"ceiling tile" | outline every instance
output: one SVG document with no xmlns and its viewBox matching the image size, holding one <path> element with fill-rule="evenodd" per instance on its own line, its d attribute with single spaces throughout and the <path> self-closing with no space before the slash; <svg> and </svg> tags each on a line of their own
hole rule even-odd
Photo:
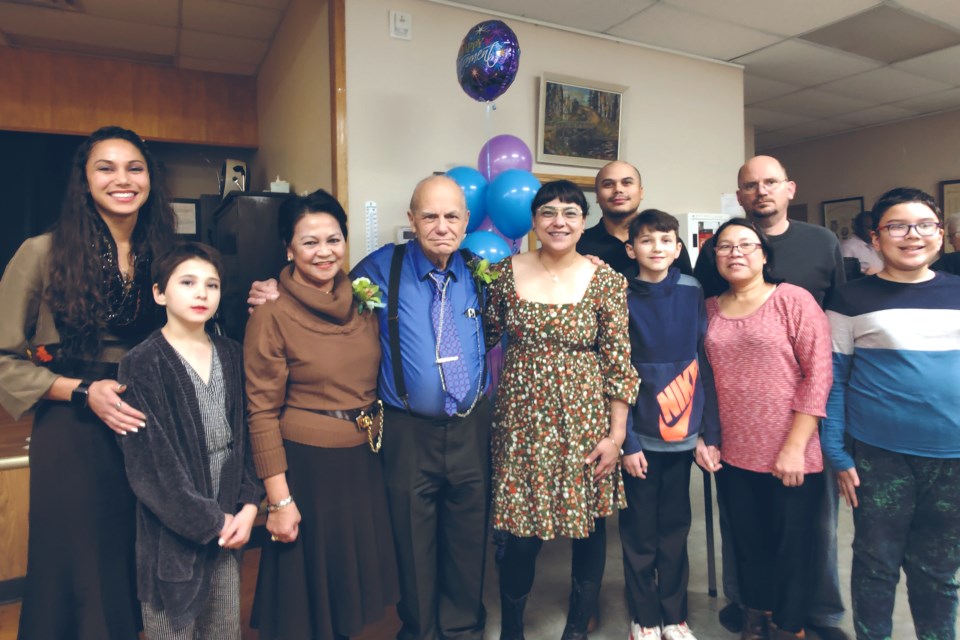
<svg viewBox="0 0 960 640">
<path fill-rule="evenodd" d="M 180 56 L 178 60 L 178 66 L 185 69 L 189 69 L 237 75 L 255 75 L 257 71 L 258 65 L 250 64 L 235 63 L 217 60 L 210 60 L 185 56 Z"/>
<path fill-rule="evenodd" d="M 775 111 L 779 111 L 817 118 L 827 118 L 868 108 L 874 106 L 869 102 L 823 92 L 811 89 L 807 89 L 796 93 L 762 102 L 752 106 Z"/>
<path fill-rule="evenodd" d="M 783 82 L 812 86 L 860 73 L 879 67 L 881 63 L 816 45 L 795 40 L 789 40 L 733 60 L 745 65 L 747 73 Z"/>
<path fill-rule="evenodd" d="M 101 46 L 108 45 L 111 50 L 127 50 L 166 55 L 174 54 L 176 44 L 176 28 L 130 22 L 86 15 L 80 13 L 46 9 L 31 6 L 0 3 L 0 22 L 3 26 L 3 31 L 14 41 L 18 35 L 50 42 L 62 41 L 87 45 Z"/>
<path fill-rule="evenodd" d="M 960 44 L 960 33 L 924 18 L 900 11 L 892 6 L 880 6 L 841 21 L 804 34 L 803 39 L 872 59 L 890 63 L 916 57 L 923 54 Z"/>
<path fill-rule="evenodd" d="M 177 27 L 179 18 L 179 0 L 151 0 L 147 2 L 132 2 L 128 0 L 82 0 L 83 12 L 89 15 L 119 20 L 164 26 Z"/>
<path fill-rule="evenodd" d="M 911 110 L 917 113 L 931 113 L 956 109 L 960 109 L 960 87 L 946 91 L 910 99 L 895 103 L 893 105 Z"/>
<path fill-rule="evenodd" d="M 812 121 L 814 118 L 806 116 L 771 110 L 754 107 L 749 107 L 744 110 L 745 124 L 752 125 L 759 130 L 767 131 L 781 129 L 794 125 Z"/>
<path fill-rule="evenodd" d="M 865 126 L 905 119 L 916 116 L 916 112 L 902 108 L 888 105 L 883 105 L 857 112 L 835 116 L 835 120 L 858 126 Z"/>
<path fill-rule="evenodd" d="M 818 90 L 841 95 L 873 101 L 879 104 L 888 103 L 945 90 L 951 87 L 948 84 L 928 79 L 890 67 L 885 67 L 818 86 Z"/>
<path fill-rule="evenodd" d="M 960 45 L 921 56 L 916 58 L 896 63 L 894 66 L 905 71 L 956 85 L 960 84 Z"/>
<path fill-rule="evenodd" d="M 744 75 L 744 84 L 745 104 L 748 105 L 765 100 L 785 95 L 800 90 L 800 86 L 763 78 L 746 73 Z"/>
<path fill-rule="evenodd" d="M 598 6 L 598 2 L 584 2 L 578 0 L 515 0 L 461 0 L 460 4 L 471 6 L 584 30 L 602 32 L 655 4 L 657 0 L 605 0 Z"/>
<path fill-rule="evenodd" d="M 940 22 L 956 29 L 960 29 L 960 4 L 954 0 L 898 0 L 898 4 L 909 11 L 911 10 L 932 19 Z"/>
<path fill-rule="evenodd" d="M 727 60 L 781 41 L 779 37 L 723 21 L 678 9 L 662 4 L 658 4 L 636 15 L 606 32 L 609 34 L 644 43 L 718 59 Z"/>
<path fill-rule="evenodd" d="M 186 29 L 270 41 L 282 14 L 279 10 L 247 5 L 240 5 L 222 0 L 185 0 L 183 6 L 183 27 Z"/>
<path fill-rule="evenodd" d="M 236 64 L 246 64 L 259 65 L 267 50 L 268 45 L 266 41 L 257 40 L 183 30 L 181 35 L 179 55 L 191 58 L 198 58 L 224 61 Z"/>
<path fill-rule="evenodd" d="M 792 0 L 739 0 L 735 2 L 719 2 L 715 0 L 663 0 L 668 4 L 771 33 L 787 36 L 793 36 L 842 19 L 878 4 L 875 0 L 832 0 L 825 2 L 812 2 Z"/>
</svg>

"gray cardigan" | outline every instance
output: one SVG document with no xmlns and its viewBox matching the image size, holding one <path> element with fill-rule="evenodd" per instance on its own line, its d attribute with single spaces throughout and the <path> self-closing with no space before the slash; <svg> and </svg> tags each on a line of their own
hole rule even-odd
<svg viewBox="0 0 960 640">
<path fill-rule="evenodd" d="M 220 549 L 216 541 L 224 523 L 224 512 L 234 514 L 243 504 L 259 504 L 264 492 L 253 467 L 246 426 L 242 374 L 242 353 L 240 345 L 229 339 L 211 336 L 223 369 L 227 417 L 233 433 L 233 453 L 222 468 L 219 502 L 213 497 L 208 455 L 198 401 L 189 374 L 173 348 L 158 330 L 127 354 L 120 363 L 118 380 L 129 387 L 123 398 L 146 415 L 146 427 L 117 439 L 124 454 L 127 477 L 138 500 L 136 553 L 138 598 L 166 612 L 175 628 L 181 628 L 196 617 L 206 602 L 212 571 Z"/>
</svg>

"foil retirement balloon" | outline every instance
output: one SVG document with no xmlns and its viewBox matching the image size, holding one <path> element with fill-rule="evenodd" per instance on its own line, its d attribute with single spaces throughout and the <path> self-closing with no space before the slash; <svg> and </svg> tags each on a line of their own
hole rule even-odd
<svg viewBox="0 0 960 640">
<path fill-rule="evenodd" d="M 481 102 L 489 102 L 503 94 L 511 85 L 516 75 L 519 63 L 520 51 L 516 35 L 509 26 L 498 20 L 489 20 L 478 24 L 470 29 L 461 44 L 457 57 L 457 76 L 462 89 L 472 98 Z"/>
</svg>

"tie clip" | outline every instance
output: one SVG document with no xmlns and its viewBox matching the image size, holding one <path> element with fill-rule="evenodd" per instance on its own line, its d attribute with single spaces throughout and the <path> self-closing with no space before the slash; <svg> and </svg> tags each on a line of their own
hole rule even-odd
<svg viewBox="0 0 960 640">
<path fill-rule="evenodd" d="M 441 364 L 455 361 L 459 360 L 459 356 L 451 356 L 447 357 L 443 357 L 437 358 L 436 363 Z"/>
</svg>

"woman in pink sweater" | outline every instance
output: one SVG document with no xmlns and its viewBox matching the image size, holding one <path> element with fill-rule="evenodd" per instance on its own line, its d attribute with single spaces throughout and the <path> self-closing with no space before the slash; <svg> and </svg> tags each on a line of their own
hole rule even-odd
<svg viewBox="0 0 960 640">
<path fill-rule="evenodd" d="M 745 619 L 742 639 L 804 637 L 802 626 L 812 585 L 814 515 L 823 492 L 822 461 L 817 433 L 818 419 L 823 417 L 832 379 L 829 323 L 813 297 L 803 288 L 773 281 L 769 274 L 774 256 L 765 235 L 752 223 L 744 219 L 732 219 L 719 228 L 715 247 L 719 274 L 731 285 L 726 292 L 707 301 L 708 327 L 705 346 L 714 371 L 721 423 L 721 459 L 724 467 L 717 475 L 719 494 L 730 519 Z"/>
</svg>

